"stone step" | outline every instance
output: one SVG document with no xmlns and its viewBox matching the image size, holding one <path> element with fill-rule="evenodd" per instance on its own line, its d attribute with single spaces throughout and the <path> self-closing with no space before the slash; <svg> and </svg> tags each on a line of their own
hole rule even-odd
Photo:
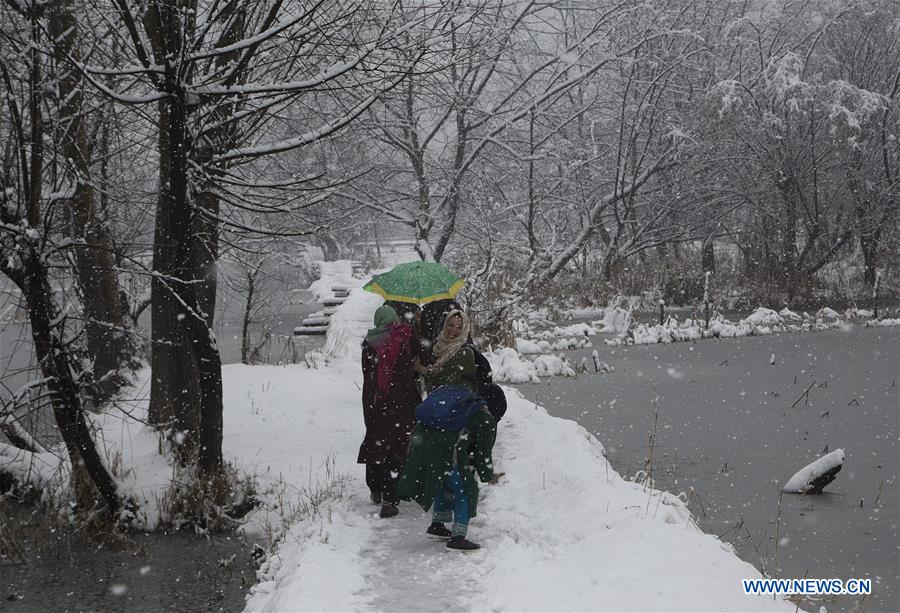
<svg viewBox="0 0 900 613">
<path fill-rule="evenodd" d="M 310 317 L 302 320 L 300 325 L 303 327 L 312 327 L 327 326 L 329 322 L 329 317 Z"/>
<path fill-rule="evenodd" d="M 328 307 L 335 307 L 340 305 L 344 303 L 345 299 L 343 298 L 327 298 L 322 300 L 323 306 Z"/>
<path fill-rule="evenodd" d="M 337 312 L 337 308 L 333 307 L 322 309 L 321 314 L 327 317 L 329 317 L 335 313 Z"/>
<path fill-rule="evenodd" d="M 327 331 L 327 327 L 319 327 L 299 326 L 294 328 L 294 335 L 325 335 Z"/>
</svg>

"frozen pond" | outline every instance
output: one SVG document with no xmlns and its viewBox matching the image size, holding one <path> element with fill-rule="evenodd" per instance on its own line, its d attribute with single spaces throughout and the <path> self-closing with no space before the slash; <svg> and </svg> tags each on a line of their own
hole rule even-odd
<svg viewBox="0 0 900 613">
<path fill-rule="evenodd" d="M 601 359 L 615 369 L 613 373 L 580 375 L 577 379 L 546 378 L 539 384 L 518 386 L 522 392 L 556 416 L 577 420 L 606 446 L 611 462 L 624 477 L 644 468 L 648 452 L 648 435 L 658 411 L 652 473 L 659 487 L 688 494 L 693 511 L 703 529 L 733 543 L 740 557 L 778 577 L 872 578 L 874 595 L 864 604 L 867 611 L 900 611 L 898 588 L 898 507 L 898 426 L 900 410 L 900 328 L 854 328 L 850 331 L 776 335 L 648 346 L 608 347 L 599 336 L 592 339 Z M 784 495 L 778 522 L 779 487 L 801 468 L 828 450 L 845 449 L 845 468 L 821 496 Z M 848 610 L 856 600 L 821 601 L 830 610 Z M 566 352 L 573 366 L 592 353 L 588 349 Z M 777 564 L 774 541 L 778 532 Z"/>
</svg>

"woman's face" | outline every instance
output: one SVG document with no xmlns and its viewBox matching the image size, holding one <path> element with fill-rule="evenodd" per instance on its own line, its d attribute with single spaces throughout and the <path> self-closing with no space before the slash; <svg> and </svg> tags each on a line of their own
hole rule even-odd
<svg viewBox="0 0 900 613">
<path fill-rule="evenodd" d="M 455 315 L 448 320 L 445 326 L 445 335 L 449 341 L 458 338 L 462 331 L 463 325 L 461 317 Z"/>
</svg>

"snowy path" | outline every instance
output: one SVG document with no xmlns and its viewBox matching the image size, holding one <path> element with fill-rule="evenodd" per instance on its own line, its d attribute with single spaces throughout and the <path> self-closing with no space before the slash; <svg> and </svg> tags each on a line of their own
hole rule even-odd
<svg viewBox="0 0 900 613">
<path fill-rule="evenodd" d="M 427 538 L 424 531 L 429 521 L 429 515 L 410 505 L 404 505 L 402 514 L 388 520 L 380 520 L 375 513 L 371 513 L 376 523 L 373 527 L 374 537 L 360 553 L 368 562 L 370 572 L 366 575 L 367 589 L 363 592 L 369 599 L 369 607 L 380 611 L 454 611 L 463 609 L 462 595 L 477 581 L 479 569 L 486 555 L 486 550 L 468 553 L 447 550 L 444 539 Z"/>
<path fill-rule="evenodd" d="M 423 534 L 430 518 L 412 503 L 402 503 L 400 516 L 384 520 L 377 517 L 377 507 L 369 503 L 361 467 L 353 463 L 362 431 L 357 407 L 348 394 L 326 401 L 335 373 L 307 371 L 273 381 L 281 397 L 300 386 L 315 390 L 324 399 L 312 420 L 302 422 L 307 436 L 303 449 L 334 450 L 337 471 L 350 475 L 339 497 L 325 501 L 315 516 L 296 523 L 289 531 L 248 602 L 249 611 L 294 611 L 535 610 L 786 610 L 784 602 L 743 595 L 739 579 L 759 576 L 751 566 L 739 560 L 727 545 L 697 529 L 682 502 L 674 496 L 622 480 L 606 463 L 601 445 L 576 423 L 554 418 L 509 388 L 510 408 L 499 429 L 495 458 L 498 470 L 508 472 L 498 486 L 482 485 L 479 514 L 470 524 L 470 537 L 484 547 L 478 552 L 465 553 L 447 550 L 442 541 L 431 540 Z M 321 385 L 310 388 L 308 377 L 324 377 Z"/>
</svg>

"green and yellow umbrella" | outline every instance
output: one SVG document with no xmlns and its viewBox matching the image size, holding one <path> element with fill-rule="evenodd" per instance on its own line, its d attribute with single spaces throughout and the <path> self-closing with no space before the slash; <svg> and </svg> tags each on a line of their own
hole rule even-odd
<svg viewBox="0 0 900 613">
<path fill-rule="evenodd" d="M 435 262 L 414 261 L 397 265 L 389 271 L 375 276 L 364 286 L 365 290 L 378 294 L 386 300 L 411 303 L 419 305 L 442 299 L 453 299 L 464 285 L 464 280 L 458 277 L 443 265 Z"/>
</svg>

